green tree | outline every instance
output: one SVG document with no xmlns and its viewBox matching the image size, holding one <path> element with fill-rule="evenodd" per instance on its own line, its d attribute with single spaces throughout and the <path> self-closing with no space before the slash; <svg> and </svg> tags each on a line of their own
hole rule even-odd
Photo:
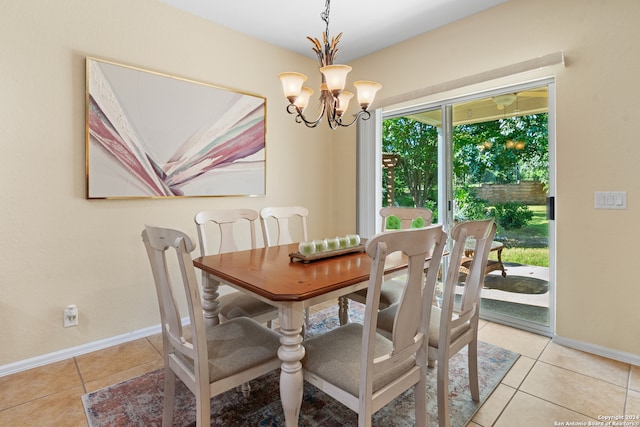
<svg viewBox="0 0 640 427">
<path fill-rule="evenodd" d="M 495 121 L 455 126 L 453 131 L 454 161 L 454 174 L 459 185 L 494 181 L 500 183 L 513 183 L 521 179 L 536 180 L 544 183 L 548 183 L 548 113 L 539 114 L 500 119 Z"/>
<path fill-rule="evenodd" d="M 438 132 L 436 127 L 405 117 L 383 120 L 383 151 L 398 154 L 401 159 L 396 167 L 396 180 L 395 185 L 396 193 L 399 197 L 404 190 L 412 196 L 414 206 L 423 207 L 427 205 L 428 200 L 435 200 L 437 196 L 438 138 Z"/>
<path fill-rule="evenodd" d="M 534 180 L 548 184 L 548 113 L 537 114 L 503 119 L 480 123 L 458 125 L 453 128 L 453 173 L 456 187 L 469 187 L 483 182 L 514 183 L 521 179 Z M 438 128 L 406 117 L 398 117 L 383 121 L 383 151 L 398 154 L 400 159 L 396 169 L 394 186 L 398 205 L 428 207 L 433 205 L 437 199 L 438 143 Z"/>
</svg>

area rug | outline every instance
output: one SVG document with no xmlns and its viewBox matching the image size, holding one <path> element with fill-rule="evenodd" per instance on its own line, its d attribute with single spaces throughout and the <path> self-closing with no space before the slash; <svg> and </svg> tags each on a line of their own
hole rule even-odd
<svg viewBox="0 0 640 427">
<path fill-rule="evenodd" d="M 161 426 L 163 399 L 163 370 L 157 370 L 115 385 L 84 395 L 82 399 L 86 411 L 88 423 L 90 427 Z M 452 358 L 450 364 L 450 388 L 449 399 L 451 426 L 465 426 L 483 402 L 491 393 L 518 358 L 519 354 L 479 341 L 479 375 L 481 403 L 471 401 L 468 383 L 467 354 L 464 349 Z M 249 398 L 244 398 L 239 390 L 231 390 L 213 398 L 211 402 L 211 426 L 239 427 L 244 426 L 284 426 L 284 421 L 279 394 L 279 369 L 251 382 L 252 391 Z M 357 415 L 339 402 L 305 382 L 299 426 L 309 426 L 340 427 L 357 425 Z M 414 401 L 412 392 L 407 392 L 376 413 L 373 418 L 373 426 L 401 427 L 414 425 Z M 178 379 L 177 398 L 174 426 L 194 426 L 195 408 L 193 396 Z M 314 335 L 338 326 L 337 309 L 333 307 L 311 316 L 308 334 Z M 427 390 L 429 426 L 437 426 L 436 369 L 429 369 Z M 362 321 L 362 306 L 352 302 L 349 313 L 351 321 Z"/>
</svg>

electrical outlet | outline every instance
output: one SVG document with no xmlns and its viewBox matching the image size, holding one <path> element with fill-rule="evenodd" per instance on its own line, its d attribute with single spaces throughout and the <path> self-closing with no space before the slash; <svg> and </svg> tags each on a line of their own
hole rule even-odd
<svg viewBox="0 0 640 427">
<path fill-rule="evenodd" d="M 78 325 L 78 309 L 76 305 L 70 305 L 63 311 L 63 318 L 64 328 Z"/>
</svg>

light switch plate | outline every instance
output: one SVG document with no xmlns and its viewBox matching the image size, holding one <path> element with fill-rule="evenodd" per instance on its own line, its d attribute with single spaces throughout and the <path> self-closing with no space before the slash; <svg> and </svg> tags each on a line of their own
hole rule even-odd
<svg viewBox="0 0 640 427">
<path fill-rule="evenodd" d="M 627 209 L 627 192 L 595 192 L 595 209 Z"/>
</svg>

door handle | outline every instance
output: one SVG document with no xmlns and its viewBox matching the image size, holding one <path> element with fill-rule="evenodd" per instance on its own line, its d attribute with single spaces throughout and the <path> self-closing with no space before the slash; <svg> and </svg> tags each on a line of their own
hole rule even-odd
<svg viewBox="0 0 640 427">
<path fill-rule="evenodd" d="M 555 220 L 555 197 L 553 196 L 548 196 L 550 197 L 546 197 L 546 219 L 549 220 Z"/>
</svg>

